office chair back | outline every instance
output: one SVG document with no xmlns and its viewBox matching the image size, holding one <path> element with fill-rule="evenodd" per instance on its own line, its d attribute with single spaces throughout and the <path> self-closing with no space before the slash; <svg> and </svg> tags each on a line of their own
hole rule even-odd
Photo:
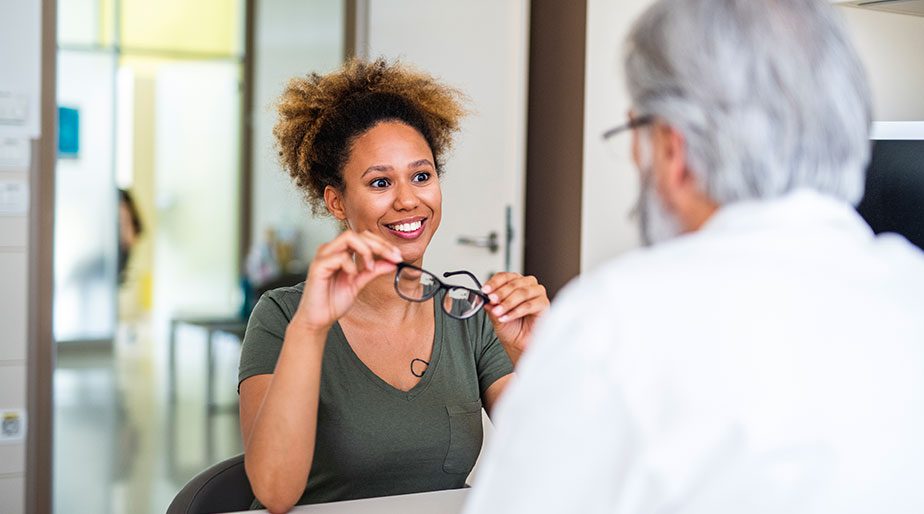
<svg viewBox="0 0 924 514">
<path fill-rule="evenodd" d="M 167 510 L 167 514 L 210 514 L 220 512 L 229 512 L 249 510 L 252 502 L 255 498 L 244 469 L 244 455 L 240 454 L 216 464 L 201 472 L 186 484 L 173 500 Z"/>
</svg>

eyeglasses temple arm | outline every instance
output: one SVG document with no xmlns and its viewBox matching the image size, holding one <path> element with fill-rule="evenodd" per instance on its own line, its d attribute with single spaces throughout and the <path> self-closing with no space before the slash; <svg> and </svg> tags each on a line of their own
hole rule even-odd
<svg viewBox="0 0 924 514">
<path fill-rule="evenodd" d="M 462 271 L 458 271 L 448 272 L 443 273 L 443 277 L 446 278 L 462 274 L 469 276 L 477 285 L 479 289 L 483 286 L 482 285 L 475 275 L 468 271 L 460 270 Z"/>
<path fill-rule="evenodd" d="M 632 119 L 626 123 L 608 130 L 602 134 L 602 139 L 606 140 L 616 135 L 625 131 L 637 128 L 650 123 L 654 121 L 654 116 L 650 115 L 645 115 Z"/>
</svg>

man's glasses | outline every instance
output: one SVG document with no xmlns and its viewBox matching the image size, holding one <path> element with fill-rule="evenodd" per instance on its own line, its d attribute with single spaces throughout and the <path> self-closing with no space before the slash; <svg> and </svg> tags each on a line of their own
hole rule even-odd
<svg viewBox="0 0 924 514">
<path fill-rule="evenodd" d="M 442 288 L 447 291 L 442 302 L 442 307 L 446 314 L 457 319 L 466 319 L 474 315 L 490 301 L 487 295 L 479 290 L 455 285 L 448 285 L 439 280 L 435 275 L 416 266 L 406 263 L 399 263 L 396 270 L 394 286 L 397 293 L 404 299 L 414 302 L 422 302 L 434 297 Z M 474 275 L 467 271 L 444 272 L 444 278 L 463 274 L 469 276 L 477 285 L 480 290 L 482 285 Z"/>
<path fill-rule="evenodd" d="M 602 137 L 604 140 L 608 140 L 617 135 L 623 132 L 634 129 L 652 123 L 654 120 L 654 116 L 650 115 L 644 115 L 636 117 L 630 117 L 628 122 L 603 132 Z"/>
</svg>

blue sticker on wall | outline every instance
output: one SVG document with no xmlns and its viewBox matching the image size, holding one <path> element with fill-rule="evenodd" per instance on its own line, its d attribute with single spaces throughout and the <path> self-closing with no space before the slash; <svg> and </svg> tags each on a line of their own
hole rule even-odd
<svg viewBox="0 0 924 514">
<path fill-rule="evenodd" d="M 73 108 L 58 106 L 59 121 L 58 156 L 64 158 L 77 158 L 79 155 L 79 109 Z"/>
</svg>

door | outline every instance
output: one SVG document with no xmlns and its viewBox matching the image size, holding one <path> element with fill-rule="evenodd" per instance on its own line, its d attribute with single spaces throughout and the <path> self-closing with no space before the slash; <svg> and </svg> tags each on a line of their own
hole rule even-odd
<svg viewBox="0 0 924 514">
<path fill-rule="evenodd" d="M 425 267 L 436 272 L 467 269 L 483 279 L 495 272 L 507 269 L 522 271 L 522 227 L 524 196 L 528 44 L 528 0 L 468 0 L 463 2 L 446 0 L 371 0 L 368 13 L 368 57 L 398 58 L 460 90 L 469 97 L 471 114 L 464 120 L 452 151 L 445 159 L 445 174 L 443 178 L 443 213 L 441 225 L 426 254 Z"/>
<path fill-rule="evenodd" d="M 115 56 L 112 52 L 102 51 L 61 50 L 58 54 L 57 96 L 59 104 L 60 129 L 66 144 L 60 149 L 56 165 L 54 257 L 54 339 L 60 343 L 83 341 L 110 341 L 115 332 L 118 246 L 117 233 L 117 193 L 113 166 L 114 146 L 113 112 Z"/>
<path fill-rule="evenodd" d="M 238 308 L 239 265 L 238 250 L 239 153 L 235 150 L 239 142 L 240 112 L 239 63 L 232 61 L 190 61 L 161 63 L 156 75 L 155 98 L 155 163 L 157 218 L 154 260 L 154 316 L 160 330 L 167 326 L 167 318 L 182 312 L 229 313 Z"/>
</svg>

